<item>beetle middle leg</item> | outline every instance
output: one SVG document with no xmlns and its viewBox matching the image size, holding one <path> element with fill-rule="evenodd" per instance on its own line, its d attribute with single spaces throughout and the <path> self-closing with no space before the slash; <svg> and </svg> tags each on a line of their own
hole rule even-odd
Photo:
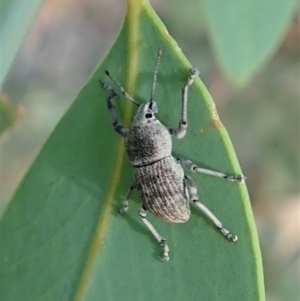
<svg viewBox="0 0 300 301">
<path fill-rule="evenodd" d="M 238 182 L 242 183 L 247 178 L 240 174 L 239 174 L 235 176 L 228 175 L 224 173 L 200 167 L 195 164 L 190 160 L 181 158 L 180 160 L 181 164 L 190 170 L 194 172 L 197 172 L 210 175 L 213 176 L 229 180 L 230 181 Z"/>
<path fill-rule="evenodd" d="M 181 118 L 179 122 L 178 126 L 176 129 L 170 128 L 169 129 L 170 134 L 175 136 L 175 137 L 179 139 L 184 137 L 186 133 L 187 127 L 187 102 L 188 90 L 194 81 L 194 78 L 198 76 L 199 75 L 199 71 L 195 68 L 191 68 L 190 70 L 190 74 L 185 84 L 182 89 L 182 105 Z"/>
<path fill-rule="evenodd" d="M 238 239 L 239 238 L 235 235 L 231 233 L 225 228 L 223 226 L 220 220 L 203 204 L 199 201 L 197 193 L 197 189 L 196 185 L 194 181 L 190 176 L 186 175 L 185 174 L 185 178 L 187 182 L 187 189 L 188 187 L 190 201 L 208 217 L 220 231 L 231 243 L 236 243 Z"/>
<path fill-rule="evenodd" d="M 161 236 L 154 227 L 146 218 L 147 213 L 146 208 L 145 208 L 142 206 L 139 211 L 139 215 L 142 221 L 146 226 L 158 242 L 161 247 L 163 248 L 163 252 L 162 261 L 169 261 L 169 248 L 166 242 L 166 239 Z"/>
</svg>

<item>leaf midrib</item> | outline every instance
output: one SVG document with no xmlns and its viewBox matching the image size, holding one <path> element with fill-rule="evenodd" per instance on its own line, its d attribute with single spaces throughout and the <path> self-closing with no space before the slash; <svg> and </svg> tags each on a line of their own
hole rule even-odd
<svg viewBox="0 0 300 301">
<path fill-rule="evenodd" d="M 84 299 L 85 292 L 92 274 L 97 256 L 102 245 L 101 243 L 104 238 L 110 215 L 110 211 L 115 193 L 119 184 L 121 172 L 123 165 L 125 149 L 124 139 L 120 136 L 117 146 L 117 153 L 110 186 L 108 189 L 108 194 L 104 201 L 103 209 L 99 217 L 99 221 L 95 231 L 95 234 L 91 242 L 91 246 L 82 275 L 79 281 L 78 287 L 73 301 L 80 301 Z M 139 55 L 139 49 L 137 46 L 140 38 L 139 23 L 141 13 L 146 4 L 144 1 L 132 0 L 127 0 L 127 13 L 124 22 L 127 22 L 128 30 L 128 48 L 127 73 L 127 77 L 126 88 L 129 94 L 133 95 L 134 90 L 136 85 Z M 128 128 L 132 114 L 132 105 L 130 102 L 126 102 L 124 111 L 123 124 Z"/>
</svg>

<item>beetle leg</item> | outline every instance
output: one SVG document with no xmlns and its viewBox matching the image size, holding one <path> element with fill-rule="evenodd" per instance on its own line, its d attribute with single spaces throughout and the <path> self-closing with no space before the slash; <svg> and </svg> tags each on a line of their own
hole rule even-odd
<svg viewBox="0 0 300 301">
<path fill-rule="evenodd" d="M 175 136 L 175 137 L 179 139 L 184 137 L 186 133 L 187 127 L 187 102 L 188 90 L 190 86 L 191 86 L 193 82 L 195 77 L 199 76 L 199 72 L 196 68 L 191 68 L 190 70 L 190 74 L 185 84 L 182 89 L 182 107 L 181 118 L 179 122 L 178 126 L 176 129 L 170 128 L 169 129 L 170 134 Z"/>
<path fill-rule="evenodd" d="M 111 87 L 110 85 L 109 85 L 105 82 L 100 80 L 100 83 L 103 88 L 108 92 L 106 99 L 108 109 L 110 113 L 113 126 L 115 131 L 122 136 L 125 137 L 128 135 L 129 130 L 125 128 L 124 127 L 122 124 L 117 121 L 117 116 L 115 106 L 114 106 L 111 101 L 113 97 L 114 98 L 118 96 Z"/>
<path fill-rule="evenodd" d="M 129 206 L 129 201 L 130 203 L 129 199 L 133 191 L 136 187 L 135 183 L 133 183 L 129 188 L 126 194 L 125 198 L 123 202 L 123 206 L 120 210 L 119 208 L 119 214 L 123 214 L 128 210 Z"/>
<path fill-rule="evenodd" d="M 202 168 L 198 166 L 188 159 L 180 159 L 181 164 L 190 170 L 194 172 L 197 172 L 210 175 L 213 176 L 229 180 L 229 181 L 233 181 L 242 183 L 247 178 L 241 174 L 235 175 L 237 176 L 232 176 L 225 174 L 221 172 L 216 171 L 204 168 Z"/>
<path fill-rule="evenodd" d="M 139 215 L 142 221 L 146 226 L 158 242 L 161 247 L 163 248 L 163 252 L 162 261 L 169 261 L 169 248 L 166 242 L 166 239 L 161 236 L 154 227 L 146 218 L 147 213 L 146 209 L 142 206 L 139 210 Z"/>
<path fill-rule="evenodd" d="M 197 189 L 196 185 L 194 181 L 190 176 L 186 175 L 185 174 L 185 178 L 187 181 L 190 199 L 191 202 L 195 204 L 197 208 L 201 210 L 214 224 L 227 239 L 232 243 L 236 243 L 238 239 L 239 238 L 235 235 L 231 233 L 225 228 L 223 226 L 220 220 L 203 204 L 199 201 L 197 193 Z"/>
</svg>

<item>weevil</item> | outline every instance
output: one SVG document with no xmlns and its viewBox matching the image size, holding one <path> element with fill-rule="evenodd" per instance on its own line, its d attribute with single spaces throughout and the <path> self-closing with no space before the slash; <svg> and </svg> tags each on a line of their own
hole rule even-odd
<svg viewBox="0 0 300 301">
<path fill-rule="evenodd" d="M 199 167 L 188 159 L 172 157 L 172 136 L 180 139 L 185 136 L 187 129 L 187 107 L 188 91 L 194 80 L 199 74 L 198 69 L 192 68 L 182 89 L 182 102 L 181 117 L 177 128 L 166 127 L 154 116 L 158 111 L 158 107 L 155 101 L 153 100 L 158 70 L 163 49 L 159 49 L 157 55 L 150 95 L 150 102 L 143 104 L 137 103 L 124 89 L 120 83 L 115 80 L 108 70 L 104 72 L 116 86 L 118 86 L 125 98 L 139 107 L 129 129 L 124 127 L 117 119 L 117 112 L 111 100 L 118 95 L 106 81 L 100 81 L 101 86 L 107 91 L 106 101 L 114 129 L 120 135 L 125 138 L 126 153 L 133 167 L 134 175 L 134 180 L 128 190 L 119 213 L 123 214 L 128 210 L 130 197 L 134 189 L 138 191 L 142 204 L 139 210 L 139 215 L 142 221 L 155 238 L 163 250 L 162 261 L 168 261 L 170 251 L 165 239 L 158 232 L 146 217 L 148 211 L 165 222 L 176 223 L 184 223 L 188 221 L 191 215 L 190 202 L 204 213 L 231 243 L 236 243 L 238 239 L 237 235 L 233 234 L 225 228 L 218 218 L 203 204 L 199 201 L 196 184 L 190 176 L 184 173 L 183 166 L 193 172 L 197 172 L 237 182 L 243 182 L 245 178 L 242 174 L 235 176 L 230 176 L 221 172 Z"/>
</svg>

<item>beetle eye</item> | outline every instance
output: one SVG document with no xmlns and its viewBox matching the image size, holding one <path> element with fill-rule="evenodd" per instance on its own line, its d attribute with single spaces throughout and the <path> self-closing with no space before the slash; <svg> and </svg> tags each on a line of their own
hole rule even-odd
<svg viewBox="0 0 300 301">
<path fill-rule="evenodd" d="M 145 118 L 150 119 L 148 118 L 152 118 L 152 114 L 148 113 L 146 113 L 145 116 Z"/>
</svg>

